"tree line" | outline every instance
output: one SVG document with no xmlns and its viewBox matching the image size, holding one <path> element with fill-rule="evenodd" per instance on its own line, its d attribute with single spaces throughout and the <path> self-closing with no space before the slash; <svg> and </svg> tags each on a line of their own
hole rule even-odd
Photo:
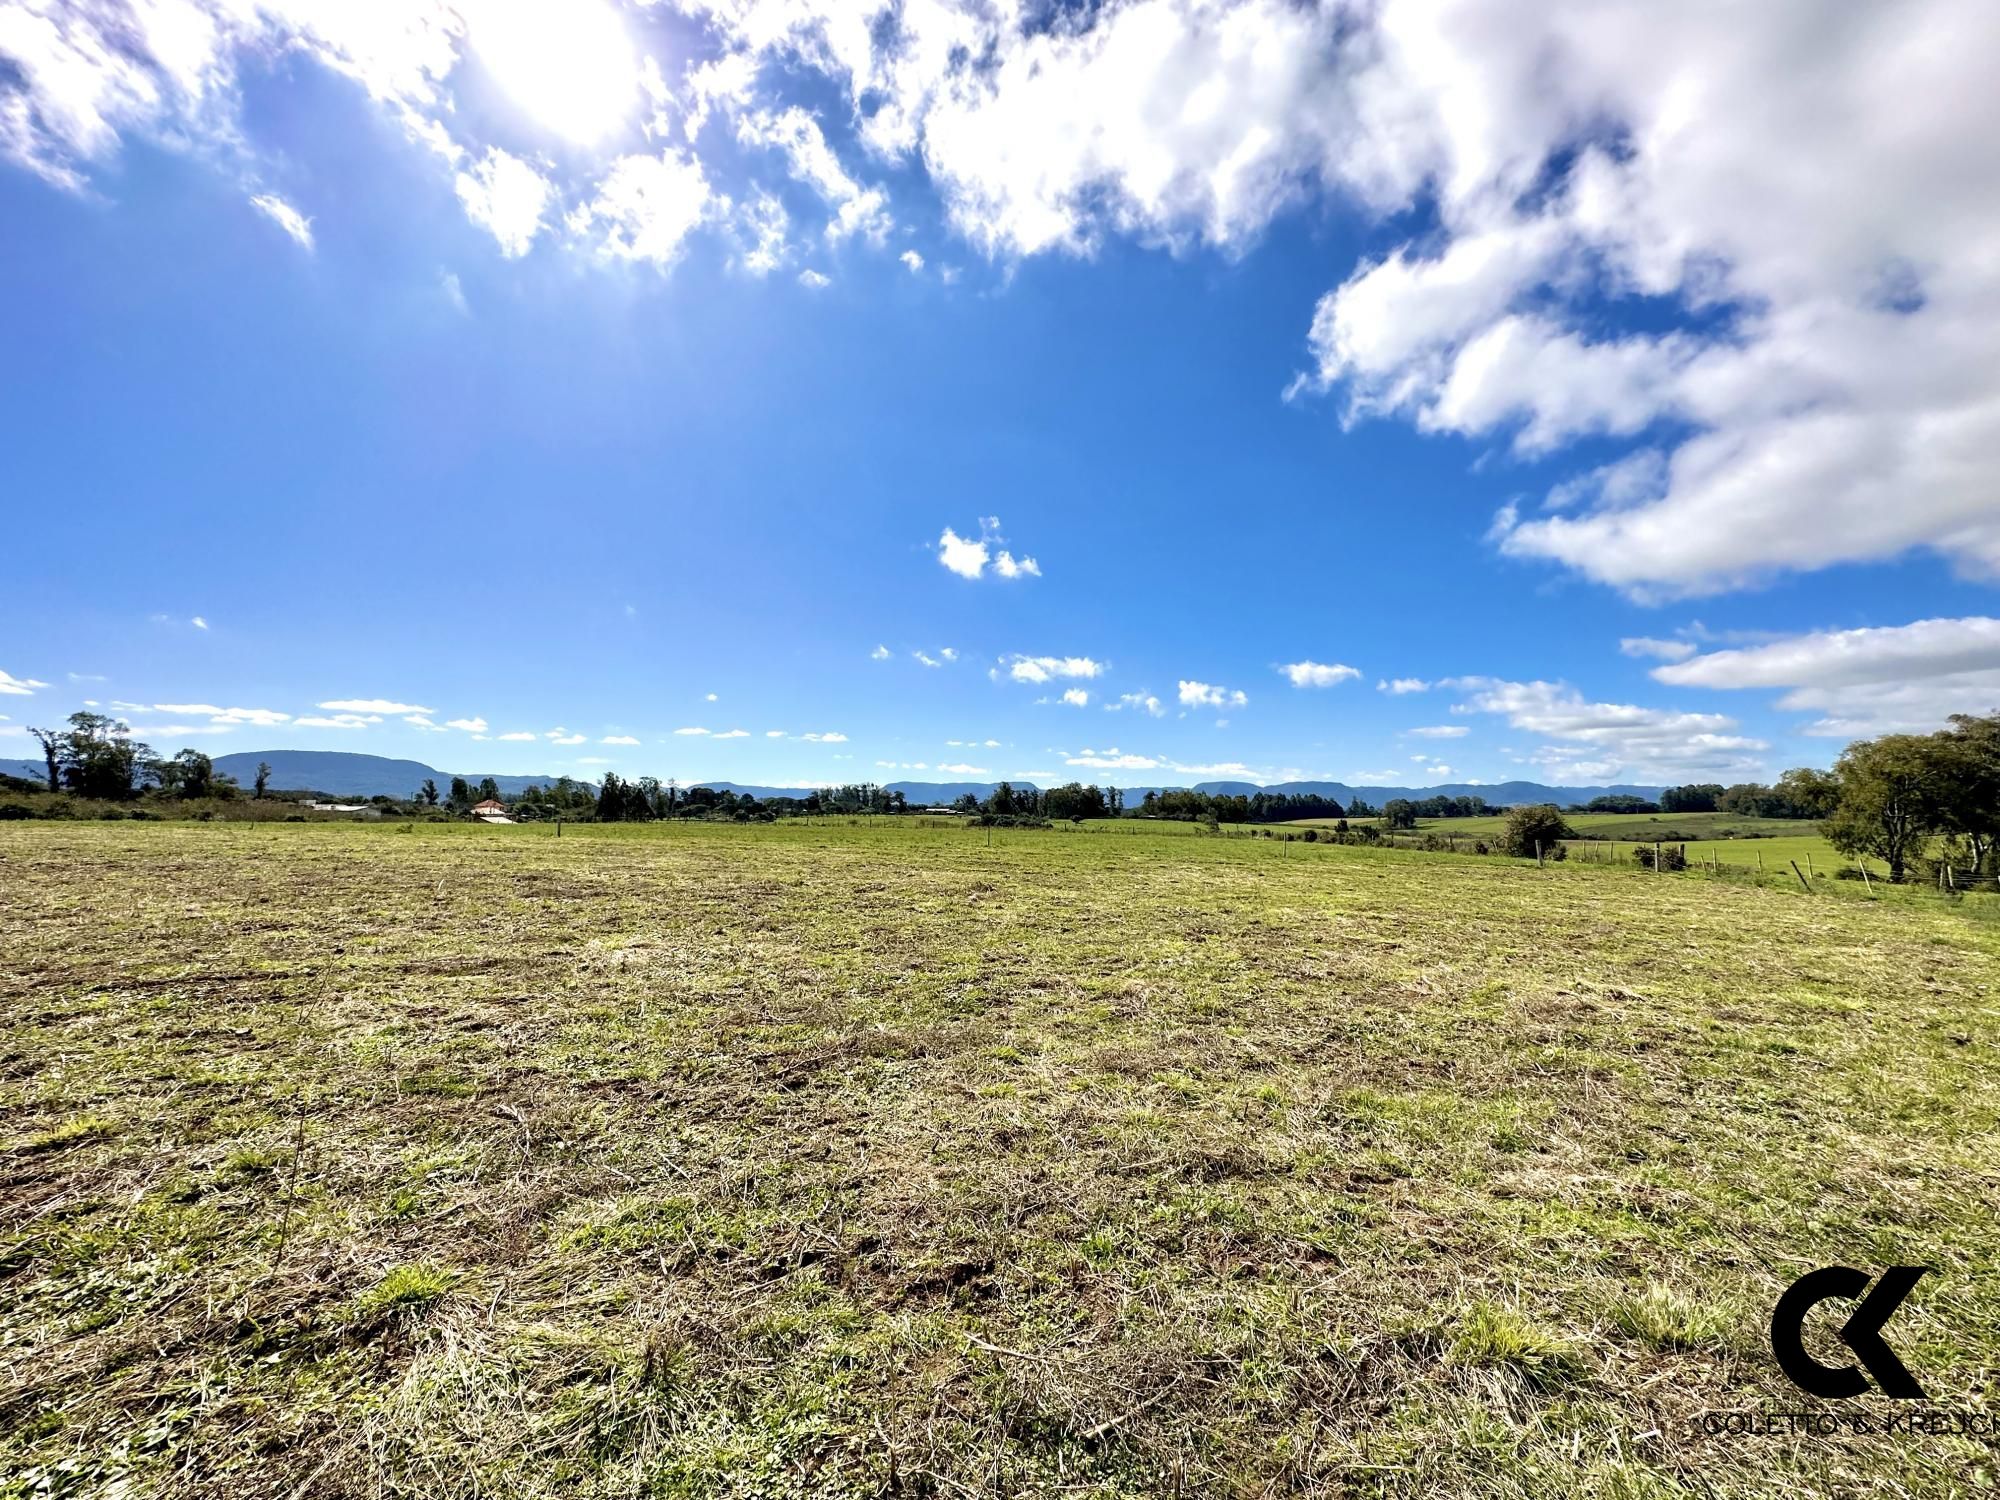
<svg viewBox="0 0 2000 1500">
<path fill-rule="evenodd" d="M 243 790 L 235 779 L 217 772 L 210 755 L 186 748 L 169 757 L 158 756 L 148 744 L 131 737 L 127 724 L 110 717 L 88 711 L 70 715 L 65 729 L 29 728 L 43 754 L 47 791 L 115 802 L 131 801 L 149 791 L 177 800 L 234 799 Z M 266 797 L 271 769 L 268 763 L 259 763 L 252 793 L 257 798 Z"/>
<path fill-rule="evenodd" d="M 1776 784 L 1740 783 L 1725 787 L 1718 783 L 1688 784 L 1664 789 L 1657 801 L 1630 794 L 1605 795 L 1571 808 L 1571 812 L 1640 814 L 1718 812 L 1765 819 L 1823 819 L 1829 815 L 1837 801 L 1838 789 L 1834 773 L 1806 768 L 1786 770 Z"/>
</svg>

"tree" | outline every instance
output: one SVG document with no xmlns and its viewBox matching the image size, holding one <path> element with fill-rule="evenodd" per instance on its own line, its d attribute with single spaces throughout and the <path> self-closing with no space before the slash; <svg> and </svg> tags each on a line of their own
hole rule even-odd
<svg viewBox="0 0 2000 1500">
<path fill-rule="evenodd" d="M 1786 770 L 1779 778 L 1776 789 L 1789 809 L 1783 816 L 1806 818 L 1826 818 L 1832 814 L 1839 801 L 1839 781 L 1832 772 L 1806 768 Z"/>
<path fill-rule="evenodd" d="M 172 759 L 177 772 L 175 779 L 179 796 L 184 799 L 206 798 L 212 795 L 215 789 L 213 760 L 207 754 L 193 749 L 184 749 Z"/>
<path fill-rule="evenodd" d="M 1577 836 L 1567 823 L 1558 808 L 1551 804 L 1515 806 L 1509 810 L 1501 837 L 1503 851 L 1516 857 L 1565 859 L 1567 851 L 1563 841 Z"/>
<path fill-rule="evenodd" d="M 1822 826 L 1826 839 L 1842 853 L 1880 858 L 1888 865 L 1890 883 L 1904 882 L 1909 861 L 1921 855 L 1941 817 L 1947 760 L 1931 736 L 1891 735 L 1851 744 L 1834 767 L 1840 794 L 1835 810 Z"/>
<path fill-rule="evenodd" d="M 29 732 L 40 742 L 45 760 L 48 789 L 52 794 L 61 791 L 61 771 L 65 737 L 61 731 L 30 727 Z"/>
<path fill-rule="evenodd" d="M 1397 798 L 1387 802 L 1382 811 L 1382 816 L 1385 826 L 1392 830 L 1399 829 L 1414 829 L 1417 819 L 1417 809 L 1415 804 L 1406 799 Z"/>
<path fill-rule="evenodd" d="M 269 763 L 260 761 L 256 769 L 253 793 L 254 798 L 260 800 L 266 796 L 270 778 L 272 774 L 272 768 Z"/>
<path fill-rule="evenodd" d="M 469 809 L 474 799 L 468 783 L 463 776 L 454 776 L 451 781 L 448 799 L 448 805 L 452 811 L 462 813 Z"/>
<path fill-rule="evenodd" d="M 482 779 L 478 789 L 478 800 L 485 801 L 501 801 L 497 783 L 493 777 L 489 776 Z"/>
<path fill-rule="evenodd" d="M 1642 797 L 1630 794 L 1611 794 L 1592 799 L 1582 810 L 1592 813 L 1655 814 L 1661 810 L 1658 804 Z"/>
<path fill-rule="evenodd" d="M 433 807 L 438 805 L 440 798 L 440 791 L 434 779 L 426 779 L 419 791 L 419 799 L 427 805 Z"/>
<path fill-rule="evenodd" d="M 1942 774 L 1938 812 L 1943 830 L 1966 841 L 1973 870 L 1983 872 L 1988 856 L 2000 841 L 2000 712 L 1985 716 L 1953 715 L 1949 721 L 1953 727 L 1934 736 Z"/>
<path fill-rule="evenodd" d="M 1668 813 L 1714 811 L 1725 789 L 1719 784 L 1709 783 L 1668 788 L 1661 794 L 1660 805 L 1662 811 Z"/>
<path fill-rule="evenodd" d="M 149 747 L 131 737 L 128 725 L 103 715 L 81 712 L 69 716 L 70 731 L 61 736 L 58 757 L 62 784 L 80 795 L 109 800 L 129 800 L 138 794 L 140 773 L 153 759 Z"/>
<path fill-rule="evenodd" d="M 622 821 L 625 816 L 626 801 L 623 783 L 615 774 L 607 772 L 602 779 L 596 805 L 596 815 L 600 822 Z"/>
</svg>

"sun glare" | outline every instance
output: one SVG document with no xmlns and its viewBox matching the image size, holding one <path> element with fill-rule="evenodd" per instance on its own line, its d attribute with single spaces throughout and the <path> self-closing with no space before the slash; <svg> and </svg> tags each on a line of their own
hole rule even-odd
<svg viewBox="0 0 2000 1500">
<path fill-rule="evenodd" d="M 539 125 L 577 144 L 594 144 L 617 130 L 628 119 L 639 87 L 639 69 L 634 47 L 615 11 L 595 0 L 484 0 L 467 16 L 471 40 L 481 62 L 512 101 Z"/>
</svg>

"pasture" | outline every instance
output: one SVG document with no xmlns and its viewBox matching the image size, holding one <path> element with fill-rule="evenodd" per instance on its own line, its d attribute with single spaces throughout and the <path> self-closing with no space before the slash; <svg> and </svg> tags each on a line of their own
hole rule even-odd
<svg viewBox="0 0 2000 1500">
<path fill-rule="evenodd" d="M 1814 875 L 1829 875 L 1844 866 L 1858 866 L 1862 861 L 1839 853 L 1820 835 L 1816 821 L 1750 818 L 1724 813 L 1629 814 L 1571 813 L 1563 816 L 1580 837 L 1569 842 L 1571 856 L 1631 865 L 1636 847 L 1653 844 L 1685 846 L 1690 862 L 1704 864 L 1713 859 L 1723 866 L 1792 878 L 1787 861 L 1797 860 L 1804 869 L 1810 854 Z M 1413 832 L 1418 836 L 1429 833 L 1465 841 L 1496 840 L 1504 828 L 1505 814 L 1476 817 L 1419 820 Z M 1310 819 L 1279 825 L 1286 828 L 1333 827 L 1335 820 Z M 1867 862 L 1872 875 L 1882 878 L 1885 869 L 1879 860 Z M 1397 835 L 1408 839 L 1412 830 Z"/>
<path fill-rule="evenodd" d="M 1826 1264 L 1932 1266 L 1888 1332 L 1939 1411 L 1994 1414 L 2000 1355 L 2000 930 L 1987 907 L 1644 871 L 1243 839 L 905 827 L 876 823 L 546 827 L 0 824 L 0 1164 L 0 1495 L 561 1496 L 1965 1496 L 1996 1485 L 1994 1440 L 1949 1434 L 1709 1434 L 1703 1413 L 1827 1409 L 1785 1383 L 1764 1340 L 1772 1302 L 1803 1271 Z"/>
</svg>

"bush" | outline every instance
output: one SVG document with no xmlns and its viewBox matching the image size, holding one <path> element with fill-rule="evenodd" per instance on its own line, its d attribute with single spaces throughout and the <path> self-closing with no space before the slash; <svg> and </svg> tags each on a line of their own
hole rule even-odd
<svg viewBox="0 0 2000 1500">
<path fill-rule="evenodd" d="M 1539 847 L 1542 857 L 1559 860 L 1566 858 L 1566 847 L 1562 840 L 1577 837 L 1557 808 L 1551 804 L 1517 806 L 1509 810 L 1501 838 L 1502 851 L 1512 856 L 1535 858 Z"/>
<path fill-rule="evenodd" d="M 1659 850 L 1658 869 L 1664 872 L 1681 871 L 1686 869 L 1688 863 L 1684 848 L 1677 845 L 1662 845 Z M 1652 846 L 1640 845 L 1635 851 L 1635 859 L 1643 868 L 1655 869 L 1655 852 Z"/>
<path fill-rule="evenodd" d="M 0 803 L 0 821 L 29 819 L 35 816 L 33 810 L 24 804 L 16 802 Z"/>
<path fill-rule="evenodd" d="M 1317 842 L 1319 838 L 1319 831 L 1315 828 L 1307 828 L 1303 835 L 1303 841 L 1310 843 Z"/>
</svg>

